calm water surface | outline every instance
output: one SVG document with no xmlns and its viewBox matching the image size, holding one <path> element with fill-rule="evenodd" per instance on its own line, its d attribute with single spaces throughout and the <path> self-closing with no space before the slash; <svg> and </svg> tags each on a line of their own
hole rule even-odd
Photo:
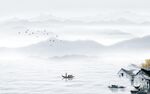
<svg viewBox="0 0 150 94">
<path fill-rule="evenodd" d="M 116 74 L 121 66 L 117 65 L 112 62 L 107 62 L 99 60 L 70 60 L 66 61 L 58 60 L 57 61 L 51 60 L 20 60 L 16 61 L 1 61 L 0 64 L 0 94 L 130 94 L 130 87 L 125 88 L 127 89 L 117 90 L 113 90 L 107 89 L 108 85 L 115 84 L 119 84 L 123 85 L 128 86 L 128 83 L 125 82 L 118 78 Z M 69 80 L 62 79 L 61 75 L 66 73 L 65 72 L 75 75 L 75 79 Z"/>
</svg>

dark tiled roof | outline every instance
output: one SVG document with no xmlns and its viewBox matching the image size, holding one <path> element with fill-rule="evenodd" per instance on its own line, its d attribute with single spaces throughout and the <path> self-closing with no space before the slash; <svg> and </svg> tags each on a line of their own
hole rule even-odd
<svg viewBox="0 0 150 94">
<path fill-rule="evenodd" d="M 122 70 L 123 71 L 129 75 L 132 76 L 136 75 L 133 73 L 133 70 L 126 70 L 122 68 L 120 71 Z"/>
<path fill-rule="evenodd" d="M 146 75 L 150 77 L 150 70 L 145 69 L 141 69 L 141 71 L 145 73 Z"/>
</svg>

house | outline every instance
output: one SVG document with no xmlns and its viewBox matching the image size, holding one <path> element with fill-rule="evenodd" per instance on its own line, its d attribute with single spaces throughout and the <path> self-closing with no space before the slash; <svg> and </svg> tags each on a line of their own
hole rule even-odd
<svg viewBox="0 0 150 94">
<path fill-rule="evenodd" d="M 132 86 L 133 84 L 135 75 L 136 75 L 134 72 L 134 70 L 128 70 L 121 68 L 123 69 L 119 69 L 121 70 L 118 72 L 119 77 L 125 77 L 129 79 L 131 83 Z"/>
<path fill-rule="evenodd" d="M 133 73 L 133 70 L 128 70 L 121 68 L 121 69 L 118 73 L 119 77 L 124 77 L 131 78 L 136 75 Z"/>
<path fill-rule="evenodd" d="M 141 69 L 136 75 L 134 79 L 134 86 L 138 86 L 142 89 L 150 89 L 150 70 L 145 69 Z"/>
<path fill-rule="evenodd" d="M 118 73 L 119 77 L 125 77 L 129 79 L 131 83 L 132 86 L 136 88 L 138 87 L 140 89 L 145 89 L 150 90 L 150 70 L 146 69 L 141 69 L 136 72 L 134 71 L 136 70 L 127 70 L 122 68 Z"/>
</svg>

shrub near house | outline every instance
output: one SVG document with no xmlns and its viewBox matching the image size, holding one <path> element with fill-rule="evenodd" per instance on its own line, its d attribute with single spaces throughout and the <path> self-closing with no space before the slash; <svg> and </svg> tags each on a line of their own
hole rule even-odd
<svg viewBox="0 0 150 94">
<path fill-rule="evenodd" d="M 142 63 L 141 67 L 144 68 L 148 69 L 149 67 L 150 69 L 150 59 L 146 59 L 144 63 Z"/>
</svg>

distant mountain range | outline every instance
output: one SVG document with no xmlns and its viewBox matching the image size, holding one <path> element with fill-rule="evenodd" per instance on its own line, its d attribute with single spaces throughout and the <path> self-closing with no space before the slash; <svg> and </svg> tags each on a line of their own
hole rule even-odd
<svg viewBox="0 0 150 94">
<path fill-rule="evenodd" d="M 76 54 L 79 55 L 81 54 L 86 55 L 93 55 L 99 52 L 104 50 L 105 48 L 106 47 L 96 42 L 92 41 L 80 41 L 82 40 L 76 41 L 65 41 L 54 39 L 56 40 L 49 40 L 45 41 L 35 44 L 25 47 L 17 49 L 20 51 L 18 52 L 22 52 L 26 54 L 39 55 L 54 56 L 60 56 Z"/>
<path fill-rule="evenodd" d="M 150 50 L 150 36 L 146 36 L 142 38 L 136 38 L 129 40 L 124 41 L 110 46 L 105 46 L 98 43 L 94 41 L 86 40 L 87 41 L 82 40 L 74 41 L 68 41 L 55 39 L 51 39 L 28 46 L 19 48 L 1 48 L 0 51 L 2 53 L 8 52 L 6 53 L 12 52 L 10 53 L 16 52 L 21 53 L 32 56 L 39 56 L 39 55 L 51 57 L 54 56 L 58 56 L 57 59 L 60 56 L 66 56 L 68 57 L 70 55 L 76 57 L 78 57 L 75 55 L 95 56 L 100 54 L 104 54 L 112 52 L 118 53 L 116 52 L 127 52 L 125 53 L 132 52 L 149 52 Z"/>
<path fill-rule="evenodd" d="M 114 49 L 117 50 L 115 49 L 124 50 L 135 50 L 139 51 L 140 50 L 145 51 L 146 50 L 150 50 L 150 36 L 146 36 L 141 38 L 136 38 L 129 40 L 128 40 L 115 44 L 111 46 L 110 45 L 110 49 Z"/>
<path fill-rule="evenodd" d="M 49 57 L 49 59 L 54 60 L 67 60 L 65 59 L 69 60 L 73 60 L 72 59 L 76 60 L 83 59 L 81 60 L 85 59 L 89 58 L 87 59 L 94 58 L 98 58 L 96 56 L 92 56 L 82 55 L 66 55 L 62 56 L 57 56 Z"/>
<path fill-rule="evenodd" d="M 106 15 L 103 14 L 95 16 L 89 17 L 83 17 L 71 18 L 73 19 L 69 18 L 65 18 L 57 17 L 53 15 L 49 14 L 50 15 L 43 15 L 35 17 L 28 19 L 30 18 L 26 19 L 22 19 L 15 17 L 17 18 L 12 18 L 7 20 L 0 24 L 2 24 L 7 25 L 5 26 L 11 25 L 16 26 L 14 25 L 21 26 L 29 26 L 27 27 L 34 26 L 47 26 L 54 25 L 58 25 L 62 24 L 61 25 L 65 24 L 69 25 L 73 25 L 90 24 L 112 24 L 110 25 L 116 24 L 120 25 L 121 24 L 132 24 L 139 25 L 137 24 L 144 25 L 149 25 L 150 23 L 150 17 L 149 15 L 145 17 L 146 16 L 142 16 L 139 14 L 137 14 L 129 12 L 127 12 L 123 13 L 125 12 L 119 14 L 121 15 L 119 17 L 118 13 L 112 13 L 114 14 L 109 13 Z"/>
</svg>

